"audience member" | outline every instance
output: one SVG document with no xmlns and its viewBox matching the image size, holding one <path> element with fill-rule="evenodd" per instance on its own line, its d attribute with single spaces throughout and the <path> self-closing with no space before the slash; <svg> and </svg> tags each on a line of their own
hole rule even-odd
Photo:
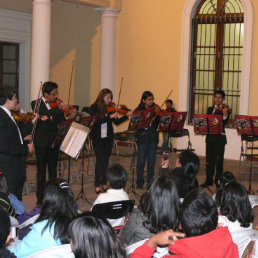
<svg viewBox="0 0 258 258">
<path fill-rule="evenodd" d="M 209 195 L 200 189 L 195 189 L 185 196 L 181 209 L 181 223 L 182 229 L 185 234 L 186 238 L 175 240 L 183 235 L 172 230 L 168 230 L 153 237 L 142 246 L 137 248 L 131 256 L 133 258 L 148 258 L 152 256 L 158 245 L 170 245 L 169 248 L 170 252 L 181 257 L 207 257 L 212 258 L 223 257 L 227 258 L 238 257 L 238 250 L 236 245 L 232 241 L 230 233 L 226 227 L 216 229 L 218 221 L 218 212 L 215 203 Z M 171 255 L 170 257 L 175 257 Z"/>
<path fill-rule="evenodd" d="M 17 257 L 26 257 L 38 251 L 55 246 L 63 244 L 69 243 L 68 227 L 73 218 L 77 215 L 76 211 L 76 207 L 72 190 L 69 184 L 63 180 L 59 179 L 54 179 L 49 181 L 45 188 L 44 193 L 43 203 L 40 215 L 38 219 L 35 224 L 31 228 L 31 230 L 16 247 L 12 248 L 12 250 Z"/>
<path fill-rule="evenodd" d="M 106 193 L 102 193 L 98 196 L 93 205 L 110 202 L 129 200 L 128 194 L 123 189 L 126 184 L 127 180 L 127 172 L 124 168 L 124 167 L 118 164 L 114 164 L 116 165 L 109 166 L 106 173 L 108 188 L 109 188 Z M 110 219 L 108 220 L 113 227 L 119 225 L 124 224 L 124 218 L 119 218 L 121 219 Z"/>
<path fill-rule="evenodd" d="M 17 198 L 14 194 L 10 193 L 8 193 L 8 187 L 6 179 L 0 170 L 0 204 L 4 209 L 8 211 L 9 215 L 13 217 L 16 217 L 16 215 L 19 215 L 25 212 L 26 209 L 24 203 Z"/>
<path fill-rule="evenodd" d="M 221 214 L 219 217 L 219 223 L 223 223 L 223 226 L 227 226 L 232 235 L 233 241 L 238 246 L 239 250 L 239 254 L 242 256 L 245 247 L 243 246 L 244 236 L 252 229 L 253 225 L 252 223 L 254 219 L 254 213 L 251 206 L 250 202 L 248 198 L 248 193 L 245 187 L 238 183 L 234 182 L 225 186 L 222 193 L 222 198 L 220 210 Z M 256 234 L 258 239 L 258 232 L 254 231 L 253 230 L 253 234 Z M 233 234 L 237 231 L 237 235 Z"/>
<path fill-rule="evenodd" d="M 142 240 L 149 238 L 154 234 L 161 232 L 168 229 L 178 230 L 179 222 L 180 201 L 178 195 L 176 187 L 172 180 L 170 176 L 164 175 L 158 175 L 153 181 L 149 190 L 142 199 L 138 209 L 134 209 L 134 210 L 129 217 L 125 227 L 123 229 L 120 236 L 121 240 L 127 245 L 130 245 Z"/>
<path fill-rule="evenodd" d="M 185 195 L 192 190 L 196 188 L 198 188 L 198 181 L 196 177 L 200 167 L 200 160 L 198 156 L 196 154 L 189 150 L 185 150 L 179 154 L 179 156 L 176 162 L 176 166 L 173 170 L 169 172 L 169 166 L 168 168 L 169 161 L 162 161 L 162 165 L 161 172 L 164 173 L 169 173 L 177 187 L 179 197 L 183 199 Z"/>
<path fill-rule="evenodd" d="M 15 255 L 8 250 L 6 249 L 6 245 L 7 245 L 11 238 L 11 234 L 10 229 L 11 225 L 9 216 L 7 212 L 3 209 L 0 206 L 0 258 L 12 258 L 16 257 Z"/>
<path fill-rule="evenodd" d="M 71 238 L 71 246 L 75 256 L 75 258 L 91 258 L 95 257 L 108 258 L 127 258 L 124 246 L 120 242 L 113 231 L 108 222 L 104 219 L 97 218 L 89 215 L 90 214 L 81 214 L 76 218 L 72 221 L 69 227 L 69 231 Z"/>
</svg>

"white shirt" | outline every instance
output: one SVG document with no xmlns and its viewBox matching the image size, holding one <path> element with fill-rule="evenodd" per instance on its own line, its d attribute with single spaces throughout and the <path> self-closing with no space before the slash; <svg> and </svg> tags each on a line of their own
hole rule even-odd
<svg viewBox="0 0 258 258">
<path fill-rule="evenodd" d="M 21 143 L 21 144 L 25 144 L 23 142 L 23 138 L 22 138 L 20 130 L 17 124 L 12 115 L 10 110 L 3 106 L 0 106 L 7 114 L 13 121 L 17 128 Z"/>
<path fill-rule="evenodd" d="M 121 201 L 125 200 L 129 200 L 129 196 L 128 195 L 124 190 L 125 189 L 108 189 L 106 193 L 102 193 L 98 196 L 93 205 L 110 202 Z M 108 219 L 108 220 L 112 227 L 117 226 L 125 224 L 124 223 L 125 218 L 123 216 L 122 218 L 116 219 Z"/>
<path fill-rule="evenodd" d="M 47 104 L 47 101 L 43 96 L 42 99 L 46 106 L 49 111 L 51 108 L 49 104 L 48 102 Z"/>
</svg>

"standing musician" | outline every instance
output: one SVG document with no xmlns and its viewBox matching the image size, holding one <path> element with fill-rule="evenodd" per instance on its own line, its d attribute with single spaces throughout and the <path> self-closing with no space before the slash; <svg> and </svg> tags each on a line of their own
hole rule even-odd
<svg viewBox="0 0 258 258">
<path fill-rule="evenodd" d="M 216 166 L 216 174 L 214 182 L 218 188 L 220 182 L 222 178 L 223 172 L 223 167 L 224 157 L 225 145 L 227 141 L 225 133 L 221 134 L 208 134 L 206 137 L 206 181 L 200 186 L 203 187 L 213 186 L 213 179 L 215 171 Z M 214 97 L 214 106 L 208 108 L 207 114 L 214 114 L 223 115 L 223 129 L 229 120 L 230 114 L 230 110 L 228 106 L 223 104 L 225 97 L 225 92 L 222 90 L 216 90 Z"/>
<path fill-rule="evenodd" d="M 35 135 L 34 140 L 36 157 L 37 161 L 37 205 L 41 205 L 43 200 L 43 193 L 46 182 L 46 168 L 48 165 L 48 171 L 49 179 L 56 178 L 57 174 L 57 167 L 59 152 L 59 147 L 51 148 L 57 134 L 59 125 L 65 120 L 64 114 L 63 110 L 66 110 L 68 105 L 61 103 L 57 104 L 54 108 L 51 109 L 52 103 L 56 102 L 58 94 L 57 90 L 59 86 L 54 82 L 48 81 L 43 84 L 42 91 L 42 97 L 38 100 L 39 106 L 38 113 L 40 117 L 37 122 L 35 130 Z M 30 103 L 33 110 L 34 110 L 37 100 L 35 100 Z"/>
<path fill-rule="evenodd" d="M 137 129 L 136 135 L 138 152 L 137 155 L 137 189 L 143 189 L 144 181 L 145 183 L 144 176 L 144 168 L 147 159 L 147 189 L 150 187 L 151 181 L 154 175 L 154 171 L 156 159 L 156 151 L 158 144 L 159 138 L 157 129 L 159 121 L 159 116 L 157 115 L 149 128 L 145 129 Z M 141 101 L 136 110 L 145 110 L 150 108 L 154 108 L 155 112 L 159 112 L 159 108 L 154 102 L 154 97 L 151 91 L 146 91 L 142 93 Z"/>
<path fill-rule="evenodd" d="M 100 91 L 96 100 L 90 107 L 90 115 L 98 115 L 98 119 L 95 123 L 91 132 L 92 141 L 94 150 L 96 155 L 95 176 L 95 190 L 98 195 L 101 191 L 101 185 L 104 192 L 107 190 L 107 181 L 105 173 L 109 164 L 109 160 L 112 150 L 114 139 L 114 131 L 112 122 L 118 125 L 127 120 L 128 119 L 128 115 L 118 118 L 117 112 L 110 114 L 106 110 L 112 100 L 113 96 L 112 91 L 106 88 Z M 126 114 L 130 114 L 130 111 Z"/>
<path fill-rule="evenodd" d="M 7 180 L 8 190 L 12 193 L 20 200 L 22 200 L 22 195 L 23 187 L 26 177 L 25 158 L 27 154 L 32 153 L 34 148 L 33 144 L 27 144 L 25 143 L 20 130 L 12 115 L 11 116 L 11 111 L 17 111 L 18 107 L 18 103 L 17 94 L 14 88 L 10 87 L 1 87 L 0 92 L 0 168 Z"/>
</svg>

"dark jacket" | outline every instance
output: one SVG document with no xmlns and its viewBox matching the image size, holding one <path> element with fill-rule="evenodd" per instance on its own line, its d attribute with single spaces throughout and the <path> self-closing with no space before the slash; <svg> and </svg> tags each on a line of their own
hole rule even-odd
<svg viewBox="0 0 258 258">
<path fill-rule="evenodd" d="M 9 250 L 5 248 L 1 248 L 0 251 L 0 258 L 16 258 L 15 254 L 9 251 Z"/>
<path fill-rule="evenodd" d="M 25 180 L 26 171 L 25 164 L 25 157 L 29 152 L 27 144 L 21 144 L 19 134 L 17 128 L 15 124 L 5 111 L 0 107 L 0 168 L 3 172 L 7 179 L 8 186 L 9 190 L 10 188 L 9 184 L 15 179 Z"/>
<path fill-rule="evenodd" d="M 119 125 L 128 119 L 128 115 L 127 117 L 126 115 L 120 118 L 116 118 L 111 119 L 109 115 L 107 113 L 106 116 L 103 118 L 99 118 L 95 123 L 91 132 L 91 136 L 93 141 L 101 141 L 101 124 L 106 123 L 107 123 L 107 138 L 114 139 L 114 131 L 112 123 Z M 97 104 L 92 104 L 89 111 L 90 115 L 94 115 L 98 114 L 98 108 Z"/>
<path fill-rule="evenodd" d="M 58 131 L 59 126 L 61 122 L 65 120 L 63 111 L 61 111 L 58 107 L 54 108 L 48 110 L 43 100 L 42 100 L 40 105 L 39 112 L 38 112 L 40 116 L 47 116 L 53 119 L 45 120 L 47 121 L 43 121 L 39 118 L 37 123 L 35 133 L 34 142 L 35 146 L 42 147 L 51 147 L 51 146 L 54 141 Z M 35 100 L 31 102 L 31 106 L 34 111 L 36 100 Z"/>
<path fill-rule="evenodd" d="M 2 192 L 0 192 L 0 207 L 2 207 L 9 215 L 10 216 L 15 217 L 16 219 L 16 214 L 14 209 L 10 202 L 10 201 L 7 194 Z"/>
<path fill-rule="evenodd" d="M 193 190 L 194 189 L 198 188 L 198 181 L 196 177 L 197 176 L 190 177 L 186 175 L 184 175 L 184 172 L 182 168 L 181 167 L 177 167 L 172 170 L 169 170 L 169 168 L 162 168 L 160 169 L 160 173 L 165 173 L 169 175 L 171 177 L 177 188 L 178 194 L 180 198 L 184 198 L 186 194 Z"/>
<path fill-rule="evenodd" d="M 206 142 L 214 143 L 227 144 L 227 139 L 225 134 L 208 134 L 206 137 Z M 228 115 L 228 117 L 224 120 L 223 121 L 223 127 L 225 133 L 225 127 L 228 123 L 230 115 Z M 208 107 L 207 112 L 207 114 L 212 114 L 213 111 L 215 106 L 211 106 L 213 107 Z M 220 111 L 217 111 L 213 114 L 218 115 L 222 115 L 224 114 Z"/>
<path fill-rule="evenodd" d="M 158 144 L 159 139 L 158 130 L 157 130 L 160 119 L 159 115 L 158 117 L 157 115 L 156 117 L 152 123 L 151 127 L 150 127 L 146 129 L 137 129 L 136 133 L 137 143 L 141 144 L 145 144 L 151 142 L 155 142 Z M 145 105 L 144 107 L 138 107 L 134 110 L 138 111 L 143 110 L 141 111 L 146 110 L 146 109 Z"/>
</svg>

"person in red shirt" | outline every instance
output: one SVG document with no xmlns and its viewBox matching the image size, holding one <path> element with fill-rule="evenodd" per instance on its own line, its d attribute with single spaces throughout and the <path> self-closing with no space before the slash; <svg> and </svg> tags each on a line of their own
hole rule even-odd
<svg viewBox="0 0 258 258">
<path fill-rule="evenodd" d="M 130 258 L 148 258 L 153 256 L 158 246 L 165 246 L 169 245 L 169 251 L 174 255 L 167 255 L 163 257 L 189 257 L 202 258 L 206 257 L 213 258 L 221 257 L 228 258 L 234 258 L 239 257 L 237 246 L 233 243 L 231 235 L 227 227 L 217 228 L 218 220 L 218 214 L 215 203 L 209 195 L 200 189 L 196 189 L 187 194 L 182 205 L 182 210 L 181 225 L 184 233 L 175 232 L 171 229 L 155 235 L 138 248 L 131 254 Z M 186 236 L 185 238 L 179 239 L 177 238 Z"/>
</svg>

